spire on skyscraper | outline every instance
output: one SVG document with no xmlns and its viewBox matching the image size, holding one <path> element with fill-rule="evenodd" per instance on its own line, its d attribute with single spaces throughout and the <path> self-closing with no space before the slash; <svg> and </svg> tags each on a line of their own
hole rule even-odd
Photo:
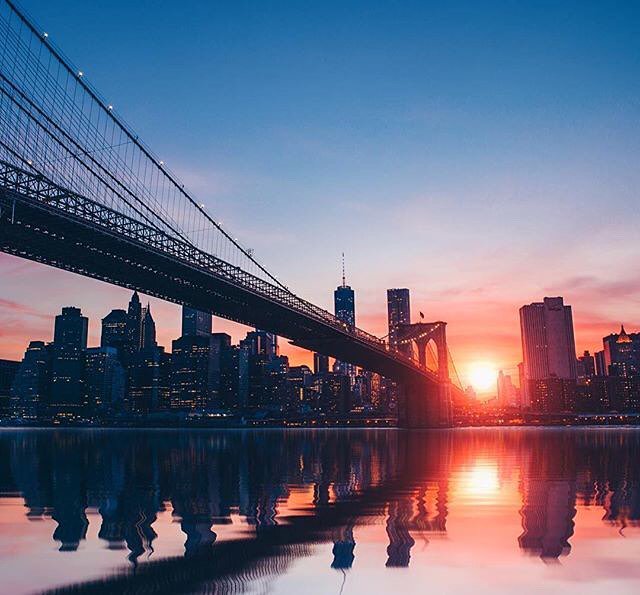
<svg viewBox="0 0 640 595">
<path fill-rule="evenodd" d="M 345 256 L 343 251 L 342 254 L 342 287 L 346 287 L 346 283 L 345 264 Z"/>
<path fill-rule="evenodd" d="M 621 329 L 617 339 L 615 343 L 632 343 L 632 340 L 626 332 L 624 328 L 624 325 L 621 325 Z"/>
</svg>

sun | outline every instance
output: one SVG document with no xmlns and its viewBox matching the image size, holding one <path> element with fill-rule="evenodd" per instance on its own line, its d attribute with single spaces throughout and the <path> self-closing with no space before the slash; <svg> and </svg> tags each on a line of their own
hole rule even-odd
<svg viewBox="0 0 640 595">
<path fill-rule="evenodd" d="M 485 362 L 476 362 L 470 366 L 468 375 L 470 383 L 474 389 L 481 391 L 485 391 L 496 386 L 497 378 L 497 370 L 492 364 Z"/>
</svg>

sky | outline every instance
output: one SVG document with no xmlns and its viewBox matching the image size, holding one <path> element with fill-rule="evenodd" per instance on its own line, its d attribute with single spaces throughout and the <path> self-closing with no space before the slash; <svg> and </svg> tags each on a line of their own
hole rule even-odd
<svg viewBox="0 0 640 595">
<path fill-rule="evenodd" d="M 521 356 L 518 307 L 559 294 L 573 307 L 577 351 L 601 349 L 601 338 L 621 327 L 634 332 L 640 325 L 640 258 L 638 191 L 640 179 L 640 2 L 411 2 L 251 2 L 22 0 L 21 5 L 198 199 L 296 293 L 330 310 L 341 275 L 340 254 L 346 254 L 347 281 L 356 291 L 356 320 L 359 327 L 381 336 L 386 334 L 386 288 L 410 287 L 413 314 L 446 321 L 450 348 L 464 382 L 477 361 L 514 373 Z M 91 320 L 90 343 L 98 344 L 100 319 L 112 308 L 126 306 L 128 291 L 0 254 L 0 357 L 19 359 L 30 339 L 52 339 L 53 317 L 63 305 L 78 305 Z M 179 308 L 151 299 L 162 345 L 179 336 Z M 239 338 L 247 330 L 216 319 L 215 327 Z M 309 362 L 309 356 L 282 343 L 293 363 Z"/>
</svg>

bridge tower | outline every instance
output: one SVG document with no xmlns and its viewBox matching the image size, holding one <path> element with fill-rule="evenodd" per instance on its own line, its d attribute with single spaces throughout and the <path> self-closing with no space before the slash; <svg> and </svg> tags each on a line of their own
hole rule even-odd
<svg viewBox="0 0 640 595">
<path fill-rule="evenodd" d="M 398 345 L 415 346 L 417 351 L 419 366 L 427 371 L 427 352 L 430 342 L 434 343 L 437 362 L 437 383 L 429 382 L 425 380 L 414 380 L 404 383 L 400 390 L 399 399 L 399 426 L 407 428 L 421 428 L 450 427 L 452 420 L 451 391 L 451 384 L 449 370 L 449 355 L 446 337 L 446 322 L 438 321 L 398 325 Z"/>
</svg>

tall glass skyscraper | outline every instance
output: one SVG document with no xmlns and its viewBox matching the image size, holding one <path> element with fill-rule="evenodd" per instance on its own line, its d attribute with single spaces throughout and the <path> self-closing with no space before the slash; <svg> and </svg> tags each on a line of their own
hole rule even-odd
<svg viewBox="0 0 640 595">
<path fill-rule="evenodd" d="M 395 288 L 387 290 L 388 323 L 389 337 L 389 347 L 394 351 L 398 350 L 398 328 L 400 324 L 410 324 L 410 293 L 408 288 Z"/>
<path fill-rule="evenodd" d="M 539 410 L 551 411 L 570 408 L 568 391 L 574 390 L 577 376 L 575 343 L 571 307 L 564 304 L 562 297 L 547 297 L 541 302 L 523 306 L 519 312 L 520 318 L 524 370 L 524 405 Z"/>
<path fill-rule="evenodd" d="M 141 345 L 142 317 L 142 306 L 137 292 L 134 292 L 128 306 L 127 315 L 127 337 L 128 349 L 131 354 L 137 352 Z"/>
<path fill-rule="evenodd" d="M 64 307 L 60 315 L 55 318 L 51 382 L 50 403 L 52 413 L 57 414 L 68 415 L 82 408 L 85 394 L 84 361 L 84 355 L 87 345 L 88 318 L 83 316 L 79 308 L 71 307 Z"/>
<path fill-rule="evenodd" d="M 353 289 L 346 284 L 344 269 L 344 263 L 343 268 L 342 284 L 335 289 L 334 294 L 334 306 L 336 318 L 350 327 L 355 327 L 355 294 Z M 336 360 L 334 364 L 334 372 L 348 376 L 354 381 L 356 374 L 356 369 L 354 365 Z"/>
<path fill-rule="evenodd" d="M 204 312 L 191 308 L 187 306 L 183 306 L 182 313 L 182 336 L 210 336 L 212 333 L 212 315 L 208 312 Z"/>
<path fill-rule="evenodd" d="M 354 290 L 349 286 L 345 285 L 343 279 L 343 285 L 337 287 L 334 293 L 334 298 L 335 316 L 341 321 L 350 326 L 355 326 L 355 297 Z"/>
</svg>

